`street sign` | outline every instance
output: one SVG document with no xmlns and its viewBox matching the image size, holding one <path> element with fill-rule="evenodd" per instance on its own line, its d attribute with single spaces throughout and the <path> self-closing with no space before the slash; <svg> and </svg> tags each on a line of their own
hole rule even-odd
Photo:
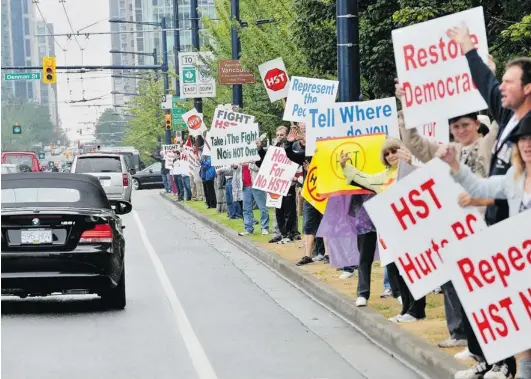
<svg viewBox="0 0 531 379">
<path fill-rule="evenodd" d="M 21 125 L 17 124 L 15 125 L 13 125 L 12 129 L 12 133 L 15 134 L 22 134 L 22 129 Z"/>
<path fill-rule="evenodd" d="M 36 80 L 40 80 L 41 78 L 41 73 L 37 72 L 35 73 L 12 73 L 4 74 L 4 80 L 9 81 Z"/>
<path fill-rule="evenodd" d="M 218 71 L 219 75 L 218 79 L 220 85 L 251 84 L 256 83 L 255 77 L 253 73 L 244 69 L 241 65 L 239 60 L 221 60 L 218 65 Z"/>
<path fill-rule="evenodd" d="M 265 87 L 271 102 L 274 102 L 287 97 L 289 90 L 289 78 L 282 58 L 278 58 L 259 65 L 259 70 Z"/>
<path fill-rule="evenodd" d="M 55 163 L 53 161 L 49 161 L 48 164 L 49 167 L 51 168 L 55 166 Z"/>
<path fill-rule="evenodd" d="M 180 99 L 193 98 L 216 97 L 216 81 L 212 76 L 208 62 L 214 59 L 213 54 L 208 52 L 179 52 L 179 70 L 180 92 Z"/>
<path fill-rule="evenodd" d="M 172 96 L 170 95 L 163 95 L 162 97 L 160 107 L 161 105 L 161 109 L 172 109 Z"/>
<path fill-rule="evenodd" d="M 179 97 L 177 96 L 173 96 L 172 103 L 172 115 L 173 119 L 172 122 L 174 130 L 178 130 L 180 129 L 184 130 L 188 127 L 187 126 L 182 117 L 182 115 L 186 113 L 186 109 L 178 106 Z"/>
<path fill-rule="evenodd" d="M 45 159 L 45 153 L 39 153 L 38 155 L 38 159 L 41 160 Z"/>
</svg>

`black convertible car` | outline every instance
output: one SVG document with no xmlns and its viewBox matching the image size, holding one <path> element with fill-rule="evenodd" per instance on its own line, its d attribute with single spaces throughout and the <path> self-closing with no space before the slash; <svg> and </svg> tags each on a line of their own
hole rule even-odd
<svg viewBox="0 0 531 379">
<path fill-rule="evenodd" d="M 3 295 L 32 296 L 46 296 L 54 293 L 73 294 L 98 293 L 106 307 L 114 309 L 123 309 L 126 304 L 124 257 L 125 247 L 122 222 L 118 215 L 129 213 L 132 208 L 130 203 L 123 201 L 109 202 L 98 178 L 87 175 L 64 173 L 16 173 L 2 175 L 1 186 L 1 282 Z"/>
</svg>

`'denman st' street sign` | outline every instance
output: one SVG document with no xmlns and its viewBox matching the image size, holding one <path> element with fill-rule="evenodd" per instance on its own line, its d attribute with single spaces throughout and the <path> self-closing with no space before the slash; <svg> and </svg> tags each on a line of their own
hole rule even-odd
<svg viewBox="0 0 531 379">
<path fill-rule="evenodd" d="M 41 78 L 41 73 L 37 72 L 35 73 L 12 73 L 4 74 L 4 80 L 8 81 L 13 80 L 11 81 L 24 80 L 40 80 Z"/>
</svg>

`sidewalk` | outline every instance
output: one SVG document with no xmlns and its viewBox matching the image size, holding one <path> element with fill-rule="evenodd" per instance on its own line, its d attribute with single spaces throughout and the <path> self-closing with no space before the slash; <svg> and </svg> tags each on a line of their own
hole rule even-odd
<svg viewBox="0 0 531 379">
<path fill-rule="evenodd" d="M 295 265 L 304 253 L 302 241 L 282 245 L 267 243 L 272 236 L 263 236 L 259 234 L 243 237 L 236 234 L 244 229 L 242 220 L 230 220 L 225 213 L 219 213 L 215 210 L 206 208 L 205 202 L 177 202 L 173 195 L 160 194 L 165 198 L 219 232 L 225 237 L 251 255 L 262 261 L 293 283 L 362 329 L 369 338 L 394 353 L 398 353 L 399 357 L 425 374 L 431 379 L 446 378 L 453 378 L 453 372 L 465 367 L 452 357 L 463 348 L 443 349 L 437 348 L 437 343 L 448 338 L 442 294 L 431 294 L 427 296 L 426 320 L 405 324 L 394 324 L 386 319 L 400 313 L 401 307 L 397 300 L 390 298 L 379 298 L 379 294 L 383 292 L 383 268 L 376 262 L 373 268 L 369 306 L 365 308 L 356 308 L 354 304 L 356 294 L 357 276 L 347 279 L 338 279 L 341 272 L 327 264 L 317 262 L 299 267 Z M 271 210 L 271 217 L 274 217 L 274 210 Z M 259 219 L 258 210 L 254 216 Z"/>
</svg>

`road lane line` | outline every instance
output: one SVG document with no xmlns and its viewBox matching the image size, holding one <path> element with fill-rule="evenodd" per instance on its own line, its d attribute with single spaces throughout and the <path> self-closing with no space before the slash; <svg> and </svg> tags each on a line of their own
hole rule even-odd
<svg viewBox="0 0 531 379">
<path fill-rule="evenodd" d="M 140 232 L 140 236 L 154 266 L 166 296 L 169 301 L 177 322 L 177 326 L 191 358 L 196 372 L 200 379 L 217 379 L 217 376 L 201 344 L 194 331 L 182 305 L 175 292 L 160 260 L 154 248 L 150 242 L 144 227 L 137 212 L 133 210 L 133 214 Z"/>
</svg>

